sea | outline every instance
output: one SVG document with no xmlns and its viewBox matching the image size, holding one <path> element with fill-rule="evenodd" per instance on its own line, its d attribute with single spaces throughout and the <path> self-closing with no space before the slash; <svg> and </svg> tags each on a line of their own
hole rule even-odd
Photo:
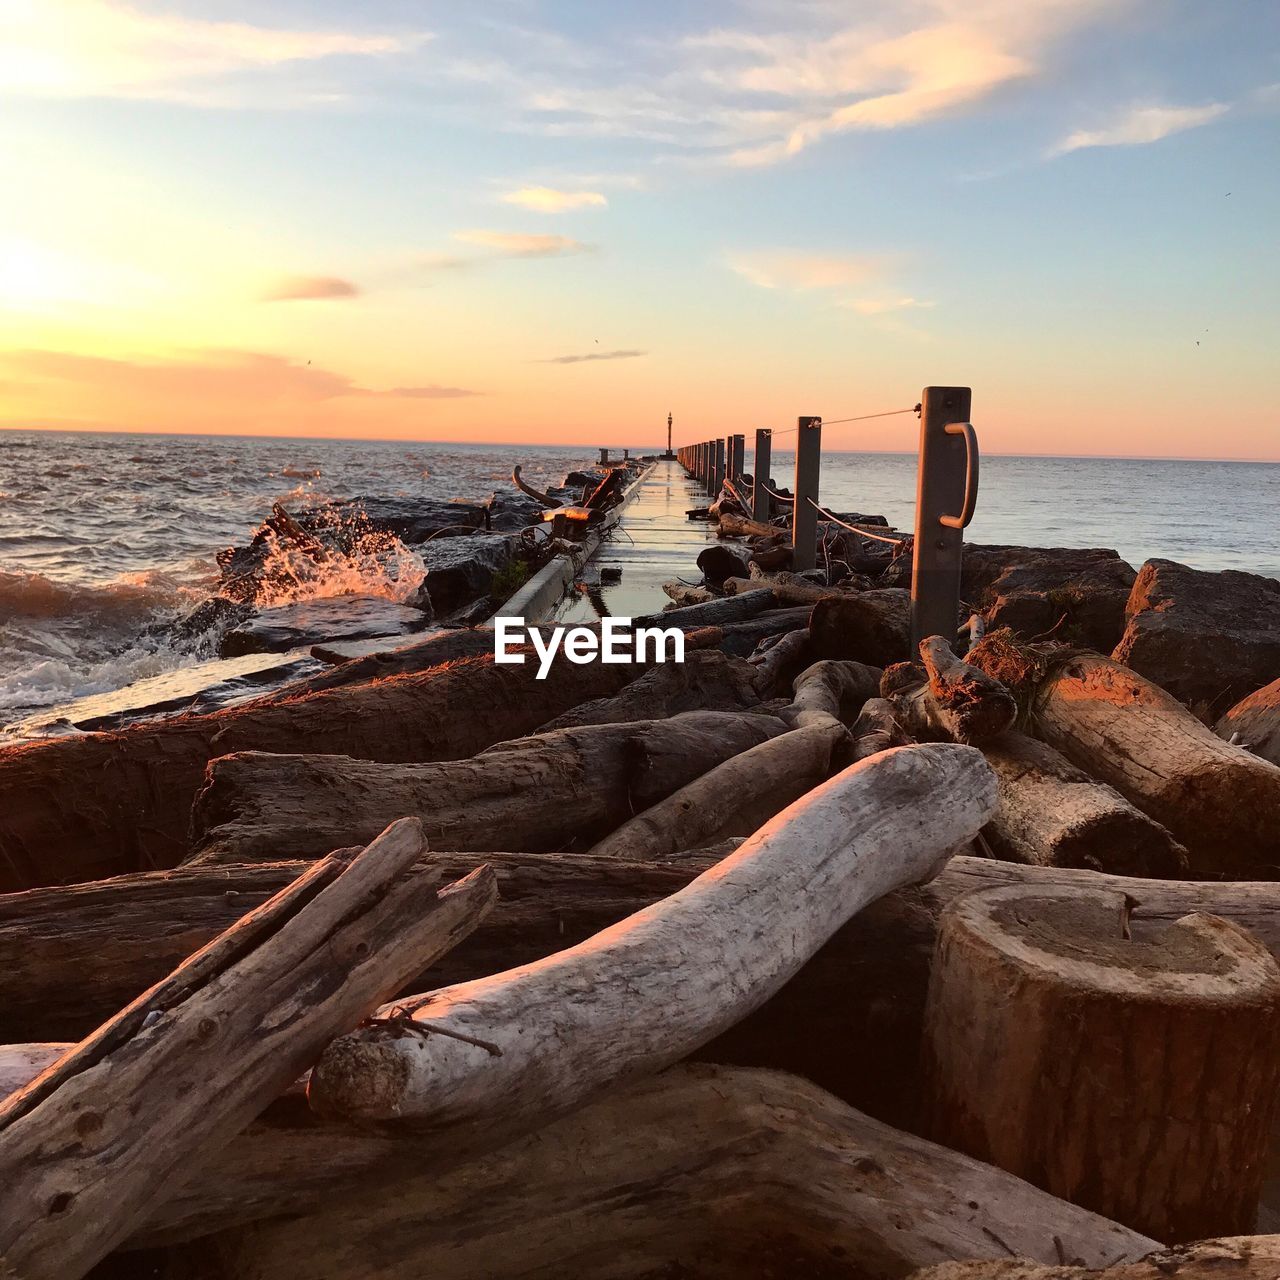
<svg viewBox="0 0 1280 1280">
<path fill-rule="evenodd" d="M 217 589 L 217 550 L 246 542 L 276 501 L 292 508 L 363 496 L 481 499 L 509 482 L 513 462 L 534 486 L 557 483 L 565 472 L 594 461 L 594 451 L 580 446 L 465 444 L 43 431 L 0 431 L 0 726 L 25 714 L 197 663 L 211 656 L 198 636 L 174 643 L 155 625 L 182 615 Z M 1238 569 L 1280 577 L 1280 464 L 998 456 L 983 458 L 978 509 L 967 536 L 974 542 L 1113 548 L 1135 566 L 1156 555 L 1206 569 Z M 915 494 L 915 455 L 830 453 L 822 458 L 821 500 L 833 510 L 885 515 L 898 528 L 911 529 Z M 392 565 L 367 563 L 309 589 L 405 597 L 422 579 L 403 569 L 415 556 L 402 547 Z M 793 455 L 775 451 L 773 475 L 784 484 L 794 465 Z"/>
</svg>

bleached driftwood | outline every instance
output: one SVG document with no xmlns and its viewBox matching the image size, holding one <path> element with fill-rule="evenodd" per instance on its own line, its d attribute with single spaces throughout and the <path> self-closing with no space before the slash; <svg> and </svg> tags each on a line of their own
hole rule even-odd
<svg viewBox="0 0 1280 1280">
<path fill-rule="evenodd" d="M 752 656 L 750 660 L 755 672 L 755 687 L 762 697 L 772 696 L 785 683 L 790 688 L 789 673 L 805 665 L 809 646 L 809 635 L 807 629 L 799 629 L 784 633 L 762 652 Z"/>
<path fill-rule="evenodd" d="M 920 1266 L 955 1257 L 996 1259 L 1013 1251 L 1048 1263 L 1064 1252 L 1095 1265 L 1148 1253 L 1157 1242 L 1051 1196 L 1003 1172 L 873 1121 L 796 1076 L 740 1069 L 679 1067 L 617 1090 L 577 1113 L 445 1176 L 418 1175 L 384 1187 L 361 1188 L 302 1217 L 224 1234 L 212 1243 L 226 1265 L 225 1280 L 348 1280 L 376 1257 L 383 1280 L 516 1280 L 608 1275 L 615 1280 L 677 1274 L 724 1280 L 763 1275 L 898 1280 Z"/>
<path fill-rule="evenodd" d="M 989 634 L 969 655 L 969 662 L 999 679 L 1016 693 L 1036 734 L 1077 765 L 1108 784 L 1164 826 L 1189 850 L 1192 875 L 1274 877 L 1280 874 L 1280 767 L 1224 742 L 1167 693 L 1121 664 L 1088 652 L 1019 646 L 1005 630 Z"/>
<path fill-rule="evenodd" d="M 772 590 L 762 589 L 733 597 L 720 597 L 708 602 L 693 604 L 633 618 L 633 626 L 687 628 L 722 624 L 743 621 L 773 607 L 777 603 Z"/>
<path fill-rule="evenodd" d="M 989 818 L 996 801 L 994 777 L 977 751 L 948 744 L 892 751 L 841 773 L 774 818 L 732 855 L 681 891 L 592 939 L 535 964 L 403 1002 L 420 1034 L 395 1036 L 376 1026 L 342 1038 L 328 1047 L 312 1076 L 308 1095 L 318 1112 L 434 1125 L 474 1117 L 524 1115 L 531 1124 L 573 1107 L 607 1084 L 674 1063 L 766 1001 L 853 913 L 898 885 L 926 879 Z"/>
<path fill-rule="evenodd" d="M 881 673 L 879 669 L 858 662 L 825 660 L 813 664 L 797 676 L 793 683 L 793 699 L 791 705 L 784 713 L 784 718 L 799 727 L 831 719 L 847 724 L 854 720 L 867 700 L 875 696 L 878 689 Z"/>
<path fill-rule="evenodd" d="M 539 503 L 544 509 L 555 509 L 561 507 L 563 503 L 539 491 L 522 479 L 520 464 L 513 465 L 512 482 L 516 488 Z"/>
<path fill-rule="evenodd" d="M 75 1046 L 74 1042 L 25 1042 L 0 1045 L 0 1103 L 11 1094 L 23 1088 L 33 1079 Z"/>
<path fill-rule="evenodd" d="M 984 754 L 1000 780 L 1000 806 L 983 834 L 997 857 L 1035 865 L 1085 867 L 1108 872 L 1173 879 L 1187 874 L 1187 852 L 1164 827 L 1129 803 L 1113 788 L 1088 775 L 1047 744 L 1011 730 L 983 744 Z"/>
<path fill-rule="evenodd" d="M 888 749 L 912 744 L 913 740 L 898 723 L 893 703 L 883 697 L 871 697 L 866 700 L 851 727 L 850 731 L 853 742 L 853 755 L 855 760 L 862 760 Z"/>
<path fill-rule="evenodd" d="M 752 713 L 692 712 L 660 720 L 570 728 L 501 743 L 468 760 L 440 763 L 383 765 L 329 755 L 234 754 L 215 761 L 193 809 L 192 826 L 198 863 L 268 861 L 312 855 L 369 838 L 396 815 L 420 815 L 432 842 L 461 850 L 484 851 L 497 840 L 523 851 L 555 850 L 574 838 L 595 839 L 724 760 L 785 730 L 777 717 Z"/>
<path fill-rule="evenodd" d="M 594 846 L 591 854 L 635 861 L 655 860 L 683 850 L 699 848 L 734 835 L 747 835 L 827 778 L 831 772 L 833 751 L 847 736 L 841 724 L 826 717 L 821 723 L 816 716 L 813 723 L 760 744 L 728 760 L 636 816 Z"/>
<path fill-rule="evenodd" d="M 1131 922 L 1130 899 L 1124 893 L 1012 885 L 965 896 L 944 910 L 925 1018 L 925 1070 L 930 1137 L 1036 1183 L 1051 1192 L 1169 1243 L 1248 1231 L 1254 1226 L 1280 1076 L 1280 967 L 1260 942 L 1238 926 L 1208 914 L 1190 914 L 1156 932 Z"/>
<path fill-rule="evenodd" d="M 0 1219 L 0 1256 L 8 1273 L 30 1280 L 75 1280 L 139 1225 L 164 1187 L 226 1143 L 291 1083 L 333 1035 L 359 1020 L 471 929 L 495 898 L 494 874 L 485 867 L 439 894 L 421 878 L 402 875 L 426 849 L 419 823 L 409 819 L 394 824 L 354 858 L 328 857 L 203 949 L 0 1106 L 0 1183 L 5 1189 L 5 1213 Z"/>
</svg>

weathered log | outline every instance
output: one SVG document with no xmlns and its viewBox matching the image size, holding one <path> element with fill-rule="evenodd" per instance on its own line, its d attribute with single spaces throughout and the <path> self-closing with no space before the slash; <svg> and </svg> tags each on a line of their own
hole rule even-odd
<svg viewBox="0 0 1280 1280">
<path fill-rule="evenodd" d="M 1154 1252 L 1137 1262 L 1119 1262 L 1099 1269 L 1083 1265 L 1046 1265 L 1024 1259 L 989 1260 L 945 1263 L 913 1273 L 909 1280 L 1274 1280 L 1280 1273 L 1280 1236 L 1251 1235 L 1205 1241 Z"/>
<path fill-rule="evenodd" d="M 771 589 L 762 588 L 755 592 L 733 597 L 721 597 L 707 603 L 690 605 L 638 617 L 633 620 L 634 627 L 698 627 L 737 622 L 751 618 L 777 604 Z"/>
<path fill-rule="evenodd" d="M 720 598 L 717 594 L 704 586 L 695 586 L 679 581 L 669 581 L 661 584 L 662 590 L 674 603 L 677 607 L 685 607 L 695 604 L 705 604 Z"/>
<path fill-rule="evenodd" d="M 807 726 L 779 736 L 735 756 L 631 819 L 591 848 L 592 855 L 635 861 L 655 860 L 685 849 L 700 848 L 733 836 L 747 836 L 831 775 L 834 750 L 848 737 L 840 723 L 826 717 L 824 724 L 815 717 Z"/>
<path fill-rule="evenodd" d="M 461 851 L 484 851 L 499 841 L 528 852 L 559 849 L 572 840 L 591 842 L 710 768 L 787 728 L 774 715 L 695 711 L 660 720 L 570 728 L 501 743 L 466 761 L 388 766 L 336 756 L 239 753 L 213 761 L 192 813 L 194 860 L 201 864 L 266 861 L 311 856 L 367 838 L 398 813 L 421 816 L 431 841 Z"/>
<path fill-rule="evenodd" d="M 724 585 L 726 592 L 731 595 L 742 594 L 766 584 L 773 592 L 778 603 L 795 605 L 812 604 L 832 596 L 841 598 L 855 594 L 837 587 L 825 586 L 803 580 L 791 580 L 795 575 L 770 575 L 757 578 L 729 578 Z"/>
<path fill-rule="evenodd" d="M 775 526 L 762 523 L 736 513 L 725 511 L 720 514 L 719 523 L 720 536 L 734 536 L 741 537 L 754 536 L 774 538 L 784 531 Z"/>
<path fill-rule="evenodd" d="M 287 862 L 210 868 L 192 867 L 130 875 L 106 881 L 0 896 L 0 1041 L 75 1040 L 85 1035 L 201 947 L 302 874 L 308 863 Z M 678 889 L 712 863 L 710 858 L 685 857 L 678 868 L 631 864 L 584 855 L 485 853 L 483 859 L 497 871 L 500 899 L 473 934 L 424 974 L 413 976 L 406 990 L 419 991 L 483 976 L 529 962 L 576 943 Z M 457 878 L 475 866 L 475 854 L 435 853 L 414 872 Z"/>
<path fill-rule="evenodd" d="M 749 571 L 747 558 L 737 549 L 722 543 L 711 543 L 698 554 L 696 562 L 707 583 L 719 589 L 728 577 L 747 575 Z"/>
<path fill-rule="evenodd" d="M 930 1136 L 1026 1179 L 1053 1193 L 1169 1243 L 1246 1232 L 1254 1226 L 1280 1079 L 1280 967 L 1262 944 L 1238 926 L 1208 914 L 1191 914 L 1153 934 L 1131 921 L 1129 897 L 1119 893 L 1010 886 L 964 897 L 943 912 L 923 1028 Z"/>
<path fill-rule="evenodd" d="M 910 735 L 919 740 L 940 739 L 968 743 L 982 743 L 1008 730 L 1017 717 L 1017 704 L 1007 688 L 999 681 L 955 656 L 948 642 L 937 636 L 920 641 L 921 668 L 925 677 L 924 684 L 899 688 L 907 676 L 902 664 L 888 671 L 882 684 L 881 693 L 892 698 L 897 718 Z"/>
<path fill-rule="evenodd" d="M 1245 697 L 1222 716 L 1215 726 L 1215 731 L 1220 738 L 1244 747 L 1256 755 L 1276 765 L 1280 765 L 1280 678 Z"/>
<path fill-rule="evenodd" d="M 74 1280 L 132 1232 L 179 1170 L 188 1171 L 227 1142 L 296 1078 L 333 1034 L 365 1017 L 376 1004 L 468 932 L 495 897 L 494 875 L 484 867 L 438 895 L 417 876 L 405 881 L 402 874 L 426 848 L 419 823 L 408 820 L 394 824 L 355 858 L 328 857 L 193 957 L 0 1106 L 0 1183 L 5 1186 L 6 1213 L 0 1221 L 0 1255 L 8 1272 L 28 1280 Z"/>
<path fill-rule="evenodd" d="M 876 696 L 882 674 L 880 670 L 858 662 L 825 660 L 813 664 L 798 675 L 793 682 L 793 702 L 783 717 L 798 727 L 830 720 L 845 724 L 851 724 L 867 700 Z"/>
<path fill-rule="evenodd" d="M 590 724 L 619 723 L 649 719 L 661 719 L 689 711 L 739 711 L 759 704 L 756 669 L 741 659 L 715 650 L 695 651 L 686 644 L 686 657 L 683 663 L 658 663 L 613 695 L 582 703 L 536 728 L 538 733 Z"/>
<path fill-rule="evenodd" d="M 674 1063 L 769 999 L 851 915 L 892 888 L 934 875 L 953 848 L 972 836 L 995 808 L 995 780 L 978 751 L 949 745 L 903 748 L 845 771 L 778 815 L 728 858 L 678 893 L 591 940 L 530 966 L 404 1002 L 421 1034 L 397 1039 L 374 1027 L 333 1042 L 314 1069 L 307 1094 L 318 1112 L 408 1123 L 435 1124 L 502 1114 L 536 1123 L 576 1105 L 607 1084 Z"/>
<path fill-rule="evenodd" d="M 852 594 L 828 596 L 815 603 L 810 621 L 813 653 L 820 658 L 851 659 L 881 668 L 910 658 L 910 597 L 908 592 L 895 588 L 885 588 Z"/>
<path fill-rule="evenodd" d="M 1222 741 L 1171 696 L 1130 669 L 1100 656 L 1065 649 L 1049 650 L 1016 646 L 1003 631 L 988 635 L 969 655 L 970 663 L 996 677 L 1015 693 L 1035 734 L 1168 828 L 1188 848 L 1192 874 L 1267 877 L 1280 876 L 1280 768 Z"/>
<path fill-rule="evenodd" d="M 1187 873 L 1188 853 L 1165 828 L 1129 803 L 1113 788 L 1092 778 L 1047 744 L 1011 730 L 983 744 L 983 749 L 1000 782 L 1000 806 L 983 834 L 997 857 L 1034 865 L 1090 868 L 1123 875 L 1147 875 L 1161 879 L 1177 879 Z"/>
<path fill-rule="evenodd" d="M 209 1245 L 224 1261 L 218 1280 L 342 1280 L 365 1271 L 373 1257 L 384 1280 L 471 1280 L 475 1277 L 550 1280 L 571 1276 L 645 1277 L 687 1275 L 728 1280 L 765 1275 L 897 1280 L 919 1266 L 953 1257 L 1005 1257 L 1008 1250 L 1048 1262 L 1059 1256 L 1054 1241 L 1094 1265 L 1148 1253 L 1156 1242 L 1059 1200 L 997 1170 L 870 1120 L 801 1079 L 776 1073 L 686 1066 L 634 1083 L 570 1117 L 442 1177 L 421 1174 L 384 1188 L 354 1188 L 349 1196 L 295 1221 L 270 1223 L 222 1235 Z"/>
<path fill-rule="evenodd" d="M 613 694 L 644 669 L 625 664 L 573 664 L 560 657 L 541 681 L 535 664 L 497 665 L 492 660 L 492 633 L 487 633 L 490 655 L 412 676 L 348 687 L 294 700 L 257 702 L 208 715 L 181 716 L 114 732 L 54 739 L 0 749 L 0 892 L 177 865 L 187 854 L 191 808 L 210 759 L 239 751 L 290 752 L 305 742 L 316 750 L 390 763 L 465 758 L 497 741 L 527 733 L 583 700 Z"/>
<path fill-rule="evenodd" d="M 913 740 L 900 725 L 897 720 L 893 703 L 884 698 L 872 697 L 866 700 L 851 728 L 851 735 L 853 739 L 853 756 L 855 760 L 862 760 L 888 749 L 912 744 Z"/>
<path fill-rule="evenodd" d="M 761 696 L 768 696 L 790 688 L 792 681 L 802 668 L 808 665 L 809 636 L 806 628 L 783 633 L 761 652 L 757 650 L 750 660 L 755 670 L 755 687 Z"/>
<path fill-rule="evenodd" d="M 719 645 L 725 652 L 746 658 L 754 652 L 763 640 L 792 631 L 806 629 L 811 609 L 807 606 L 768 609 L 749 620 L 724 624 L 720 629 Z"/>
</svg>

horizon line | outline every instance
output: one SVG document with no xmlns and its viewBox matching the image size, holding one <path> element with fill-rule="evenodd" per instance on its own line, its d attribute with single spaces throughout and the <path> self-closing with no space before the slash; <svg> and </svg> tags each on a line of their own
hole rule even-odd
<svg viewBox="0 0 1280 1280">
<path fill-rule="evenodd" d="M 528 447 L 529 442 L 440 438 L 279 434 L 233 431 L 209 432 L 138 428 L 51 427 L 26 427 L 0 424 L 0 432 L 35 434 L 64 434 L 118 436 L 154 436 L 184 439 L 239 439 L 293 441 L 319 443 L 329 442 L 381 444 L 420 444 L 510 447 Z M 1091 454 L 982 451 L 981 457 L 1032 458 L 1072 460 L 1208 462 L 1260 465 L 1280 465 L 1280 458 L 1173 455 Z M 639 454 L 660 454 L 665 451 L 665 444 L 619 446 L 553 441 L 537 443 L 531 447 L 546 448 L 623 449 Z M 823 448 L 823 454 L 832 454 L 915 457 L 916 450 Z M 790 452 L 785 447 L 774 452 Z M 675 445 L 675 450 L 685 446 Z"/>
</svg>

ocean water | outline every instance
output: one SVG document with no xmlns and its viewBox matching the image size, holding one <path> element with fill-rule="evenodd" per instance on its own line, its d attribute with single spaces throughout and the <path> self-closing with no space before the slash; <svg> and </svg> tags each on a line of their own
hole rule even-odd
<svg viewBox="0 0 1280 1280">
<path fill-rule="evenodd" d="M 178 645 L 145 634 L 150 625 L 178 617 L 211 594 L 217 583 L 216 551 L 245 543 L 277 500 L 291 510 L 360 495 L 479 499 L 510 483 L 511 463 L 519 461 L 530 484 L 557 483 L 566 471 L 589 463 L 591 451 L 578 447 L 510 446 L 85 433 L 0 431 L 0 725 L 32 710 L 111 690 L 215 656 L 198 638 Z M 417 559 L 409 548 L 391 556 L 349 567 L 349 572 L 315 584 L 315 594 L 354 592 L 398 596 L 422 579 L 394 571 Z"/>
<path fill-rule="evenodd" d="M 585 448 L 0 431 L 0 722 L 86 694 L 101 693 L 211 657 L 198 640 L 178 647 L 145 634 L 148 625 L 178 616 L 209 595 L 217 581 L 215 554 L 221 547 L 244 543 L 277 500 L 294 507 L 360 495 L 478 499 L 509 483 L 511 463 L 519 461 L 532 484 L 556 483 L 566 471 L 591 461 Z M 1135 566 L 1150 556 L 1164 556 L 1206 569 L 1238 568 L 1280 577 L 1280 464 L 994 457 L 983 459 L 978 511 L 968 535 L 972 541 L 1114 548 Z M 832 508 L 882 514 L 901 529 L 912 528 L 915 491 L 915 455 L 830 453 L 823 458 L 822 500 Z M 408 578 L 371 561 L 310 589 L 335 594 L 354 591 L 395 596 Z M 789 483 L 795 457 L 779 449 L 772 469 L 777 482 Z M 415 558 L 404 548 L 400 568 Z"/>
</svg>

